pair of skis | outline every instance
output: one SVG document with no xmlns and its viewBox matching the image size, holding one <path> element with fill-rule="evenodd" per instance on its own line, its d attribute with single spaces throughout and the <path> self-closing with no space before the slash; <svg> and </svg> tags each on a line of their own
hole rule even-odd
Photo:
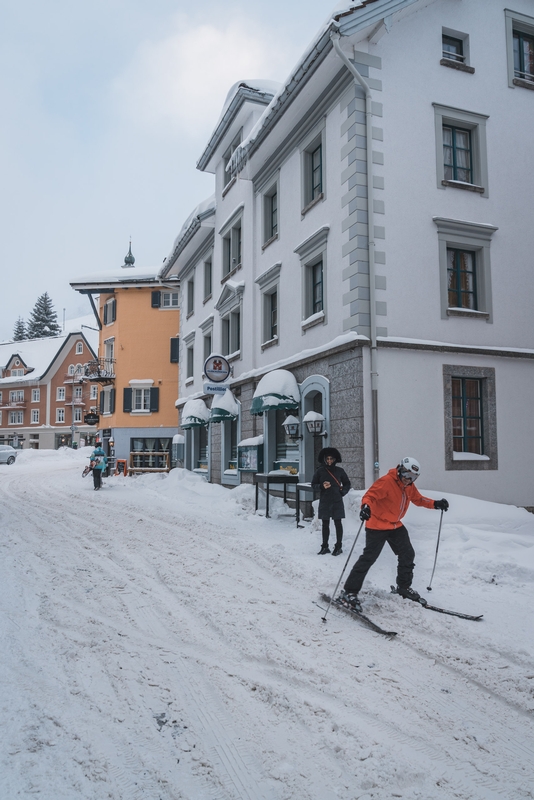
<svg viewBox="0 0 534 800">
<path fill-rule="evenodd" d="M 321 597 L 323 601 L 329 604 L 331 603 L 348 614 L 358 619 L 375 632 L 391 637 L 396 636 L 398 632 L 385 630 L 364 614 L 353 609 L 339 602 L 335 599 L 332 601 L 329 595 L 322 593 Z M 470 615 L 430 605 L 425 598 L 420 597 L 417 601 L 423 608 L 440 613 L 458 617 L 464 619 L 478 621 L 482 619 L 483 615 Z M 391 586 L 392 593 L 398 594 L 396 587 Z"/>
</svg>

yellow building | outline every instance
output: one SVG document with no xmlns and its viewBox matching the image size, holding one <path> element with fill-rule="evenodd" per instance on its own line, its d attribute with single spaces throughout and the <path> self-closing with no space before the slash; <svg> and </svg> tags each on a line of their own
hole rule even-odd
<svg viewBox="0 0 534 800">
<path fill-rule="evenodd" d="M 161 283 L 155 273 L 140 273 L 133 266 L 133 257 L 130 249 L 121 275 L 82 278 L 70 283 L 73 289 L 89 297 L 99 328 L 99 357 L 85 366 L 86 378 L 100 385 L 98 404 L 98 432 L 101 443 L 115 468 L 115 461 L 121 470 L 124 460 L 128 471 L 152 471 L 170 468 L 173 436 L 177 433 L 178 416 L 175 404 L 178 380 L 179 338 L 179 286 L 177 280 Z"/>
</svg>

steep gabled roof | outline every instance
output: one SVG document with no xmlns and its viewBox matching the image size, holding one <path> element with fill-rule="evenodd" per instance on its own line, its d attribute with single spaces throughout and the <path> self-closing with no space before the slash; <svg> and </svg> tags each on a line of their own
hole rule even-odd
<svg viewBox="0 0 534 800">
<path fill-rule="evenodd" d="M 34 382 L 44 378 L 55 362 L 69 345 L 69 339 L 74 338 L 82 338 L 92 356 L 97 357 L 90 344 L 81 332 L 69 332 L 58 336 L 14 342 L 7 342 L 0 344 L 0 365 L 4 370 L 13 358 L 18 357 L 31 372 L 23 376 L 8 376 L 0 379 L 0 387 L 7 384 L 29 381 Z"/>
</svg>

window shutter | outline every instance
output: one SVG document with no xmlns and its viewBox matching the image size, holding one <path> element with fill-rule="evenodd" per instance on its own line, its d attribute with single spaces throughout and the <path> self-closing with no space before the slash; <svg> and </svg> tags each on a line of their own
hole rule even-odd
<svg viewBox="0 0 534 800">
<path fill-rule="evenodd" d="M 174 337 L 170 339 L 170 363 L 179 363 L 179 337 Z"/>
<path fill-rule="evenodd" d="M 123 393 L 123 412 L 132 412 L 132 406 L 133 392 L 132 388 L 124 388 Z"/>
<path fill-rule="evenodd" d="M 116 301 L 115 297 L 112 301 L 111 306 L 111 320 L 109 321 L 114 322 L 116 319 Z"/>
<path fill-rule="evenodd" d="M 105 396 L 104 391 L 101 391 L 100 394 L 99 403 L 99 407 L 100 413 L 104 413 L 104 406 Z"/>
<path fill-rule="evenodd" d="M 152 294 L 152 297 L 151 304 L 153 308 L 159 308 L 161 304 L 161 292 L 159 291 L 152 291 L 151 296 Z"/>
<path fill-rule="evenodd" d="M 116 391 L 114 387 L 110 391 L 110 412 L 112 415 L 115 411 L 115 399 Z"/>
<path fill-rule="evenodd" d="M 153 386 L 150 390 L 150 412 L 159 412 L 159 388 Z"/>
<path fill-rule="evenodd" d="M 105 304 L 104 303 L 103 310 L 103 324 L 106 325 L 108 321 L 107 316 L 108 318 L 108 306 Z"/>
</svg>

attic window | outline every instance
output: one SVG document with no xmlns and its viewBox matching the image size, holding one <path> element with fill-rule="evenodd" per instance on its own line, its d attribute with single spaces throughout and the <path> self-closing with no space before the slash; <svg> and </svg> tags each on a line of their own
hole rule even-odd
<svg viewBox="0 0 534 800">
<path fill-rule="evenodd" d="M 227 172 L 227 168 L 230 162 L 232 156 L 235 151 L 242 141 L 242 131 L 241 129 L 234 139 L 229 147 L 225 152 L 223 156 L 223 165 L 224 171 L 223 182 L 223 186 L 225 186 L 231 181 L 232 177 L 230 172 Z"/>
</svg>

